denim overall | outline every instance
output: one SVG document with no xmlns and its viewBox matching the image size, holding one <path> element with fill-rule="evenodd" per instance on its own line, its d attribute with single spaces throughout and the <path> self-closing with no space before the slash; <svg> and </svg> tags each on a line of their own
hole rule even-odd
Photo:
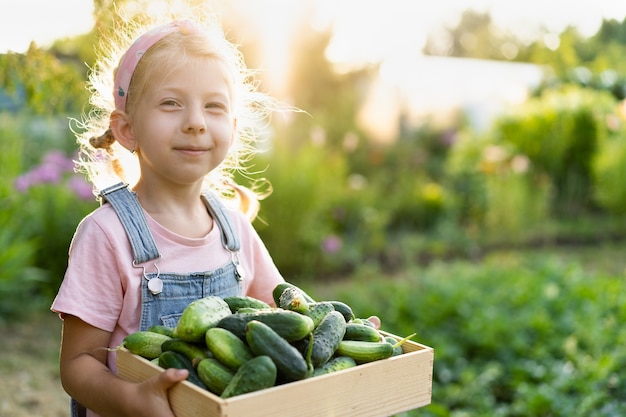
<svg viewBox="0 0 626 417">
<path fill-rule="evenodd" d="M 134 254 L 133 267 L 142 268 L 142 301 L 140 330 L 147 330 L 150 326 L 158 324 L 171 327 L 175 327 L 185 307 L 192 301 L 212 295 L 222 297 L 240 295 L 242 290 L 243 271 L 239 263 L 238 254 L 240 246 L 237 235 L 223 205 L 214 193 L 204 193 L 202 198 L 210 214 L 221 233 L 222 244 L 231 254 L 231 261 L 216 270 L 186 273 L 159 272 L 158 261 L 161 257 L 148 226 L 142 209 L 135 194 L 123 182 L 100 191 L 101 199 L 110 203 L 116 212 L 126 231 Z M 71 403 L 71 417 L 84 416 L 84 408 L 72 398 Z"/>
</svg>

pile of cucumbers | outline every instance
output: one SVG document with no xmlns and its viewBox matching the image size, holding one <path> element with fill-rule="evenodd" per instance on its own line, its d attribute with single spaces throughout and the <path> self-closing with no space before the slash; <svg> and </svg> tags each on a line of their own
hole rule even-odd
<svg viewBox="0 0 626 417">
<path fill-rule="evenodd" d="M 194 301 L 186 307 L 175 328 L 156 325 L 147 330 L 129 334 L 120 345 L 132 353 L 153 361 L 161 367 L 186 369 L 190 372 L 187 380 L 223 398 L 227 398 L 289 382 L 313 377 L 402 354 L 401 344 L 413 335 L 400 341 L 379 332 L 368 320 L 355 317 L 351 307 L 341 301 L 316 301 L 300 288 L 288 281 L 274 287 L 273 294 L 276 307 L 249 296 L 235 296 L 224 298 L 211 296 Z"/>
</svg>

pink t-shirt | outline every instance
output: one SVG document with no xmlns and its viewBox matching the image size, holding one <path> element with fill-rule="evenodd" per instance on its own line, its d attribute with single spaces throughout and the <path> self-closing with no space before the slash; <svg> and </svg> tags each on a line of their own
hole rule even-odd
<svg viewBox="0 0 626 417">
<path fill-rule="evenodd" d="M 139 329 L 141 313 L 141 297 L 142 269 L 133 267 L 133 252 L 121 222 L 111 205 L 105 204 L 86 217 L 78 226 L 70 248 L 69 264 L 62 284 L 51 308 L 62 316 L 66 314 L 73 315 L 93 326 L 113 333 L 108 348 L 118 347 L 125 336 Z M 231 254 L 223 247 L 219 228 L 215 225 L 206 237 L 200 238 L 187 238 L 169 231 L 144 212 L 150 229 L 162 258 L 157 261 L 160 272 L 176 272 L 183 273 L 214 270 L 227 264 L 231 259 Z M 239 259 L 245 273 L 242 293 L 273 304 L 272 290 L 279 283 L 284 281 L 261 240 L 249 221 L 238 211 L 228 210 L 241 244 Z M 108 367 L 116 373 L 115 351 L 110 351 L 108 358 Z M 148 272 L 154 272 L 151 261 L 144 264 Z"/>
</svg>

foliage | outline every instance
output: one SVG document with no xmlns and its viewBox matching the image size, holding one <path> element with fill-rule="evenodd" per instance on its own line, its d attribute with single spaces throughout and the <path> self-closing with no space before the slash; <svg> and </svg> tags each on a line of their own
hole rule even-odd
<svg viewBox="0 0 626 417">
<path fill-rule="evenodd" d="M 480 224 L 484 220 L 494 216 L 502 220 L 495 223 L 496 230 L 514 217 L 518 216 L 519 231 L 534 223 L 539 224 L 549 216 L 578 215 L 592 210 L 594 206 L 592 191 L 594 187 L 593 159 L 604 145 L 607 129 L 606 121 L 609 116 L 616 117 L 614 101 L 608 94 L 571 87 L 560 90 L 552 90 L 527 102 L 495 120 L 492 130 L 478 138 L 472 134 L 461 135 L 447 162 L 452 187 L 460 192 L 462 197 L 472 194 L 469 200 L 461 204 L 473 204 L 458 211 Z M 519 223 L 525 217 L 529 222 Z"/>
<path fill-rule="evenodd" d="M 607 210 L 610 214 L 621 215 L 626 214 L 626 187 L 624 186 L 626 175 L 626 142 L 623 137 L 626 137 L 626 116 L 623 105 L 621 106 L 616 114 L 608 118 L 608 125 L 610 133 L 602 142 L 600 148 L 592 160 L 592 166 L 594 178 L 594 199 L 600 207 Z"/>
<path fill-rule="evenodd" d="M 20 208 L 11 204 L 11 199 L 3 193 L 0 193 L 1 197 L 0 206 L 0 321 L 11 319 L 42 307 L 46 300 L 39 290 L 45 276 L 45 271 L 35 266 L 37 247 L 36 241 L 25 232 L 25 226 L 29 220 L 21 215 Z"/>
<path fill-rule="evenodd" d="M 0 88 L 14 97 L 23 96 L 23 104 L 35 114 L 47 115 L 68 114 L 78 114 L 82 109 L 83 103 L 87 103 L 87 92 L 84 87 L 84 76 L 76 67 L 65 65 L 58 60 L 54 55 L 32 44 L 25 54 L 8 53 L 0 56 Z"/>
<path fill-rule="evenodd" d="M 73 172 L 73 162 L 64 151 L 46 149 L 50 146 L 63 143 L 62 136 L 56 137 L 54 130 L 47 128 L 56 124 L 57 120 L 38 117 L 17 117 L 0 113 L 0 141 L 5 151 L 0 156 L 0 247 L 0 291 L 2 316 L 23 313 L 29 308 L 37 308 L 50 301 L 58 288 L 66 266 L 69 243 L 77 224 L 84 215 L 95 207 L 95 201 L 89 185 Z M 45 127 L 38 132 L 33 126 Z"/>
<path fill-rule="evenodd" d="M 435 348 L 433 405 L 407 415 L 426 416 L 586 416 L 618 416 L 626 412 L 626 383 L 621 372 L 626 362 L 626 356 L 621 348 L 626 337 L 626 332 L 621 324 L 626 316 L 625 302 L 621 278 L 584 269 L 577 260 L 548 255 L 542 251 L 528 254 L 500 252 L 478 262 L 437 262 L 427 268 L 410 268 L 398 276 L 390 276 L 375 269 L 362 269 L 349 281 L 333 284 L 321 281 L 310 288 L 301 284 L 312 295 L 321 299 L 335 298 L 347 302 L 359 317 L 381 316 L 384 330 L 400 335 L 417 332 L 416 341 Z"/>
<path fill-rule="evenodd" d="M 274 147 L 269 160 L 259 158 L 258 166 L 267 166 L 266 175 L 274 190 L 271 196 L 262 203 L 260 218 L 256 225 L 262 238 L 266 243 L 275 261 L 283 273 L 288 275 L 313 272 L 318 264 L 318 255 L 325 239 L 329 239 L 334 231 L 328 221 L 321 221 L 318 216 L 325 211 L 340 191 L 346 176 L 342 160 L 326 153 L 320 146 L 311 143 L 303 146 L 300 151 L 293 154 L 289 145 Z"/>
<path fill-rule="evenodd" d="M 433 35 L 429 36 L 422 51 L 427 55 L 439 55 L 470 58 L 486 59 L 509 60 L 515 59 L 523 46 L 523 42 L 501 28 L 496 27 L 489 13 L 483 13 L 470 10 L 465 10 L 455 27 L 446 27 Z"/>
<path fill-rule="evenodd" d="M 91 186 L 81 177 L 74 173 L 72 159 L 58 151 L 52 151 L 43 158 L 42 163 L 16 178 L 14 184 L 16 194 L 12 204 L 20 210 L 20 215 L 29 221 L 20 228 L 25 235 L 37 242 L 37 251 L 34 258 L 34 265 L 46 272 L 45 280 L 38 286 L 39 293 L 49 298 L 53 297 L 60 284 L 67 266 L 68 251 L 73 233 L 81 219 L 97 206 L 95 201 Z"/>
<path fill-rule="evenodd" d="M 611 100 L 591 92 L 578 89 L 567 89 L 563 91 L 550 91 L 539 97 L 531 100 L 513 114 L 500 118 L 494 125 L 494 134 L 499 142 L 513 145 L 516 150 L 527 156 L 539 174 L 547 175 L 553 185 L 555 194 L 552 209 L 559 213 L 569 214 L 579 212 L 589 207 L 592 183 L 591 159 L 597 150 L 598 142 L 604 133 L 604 118 Z"/>
</svg>

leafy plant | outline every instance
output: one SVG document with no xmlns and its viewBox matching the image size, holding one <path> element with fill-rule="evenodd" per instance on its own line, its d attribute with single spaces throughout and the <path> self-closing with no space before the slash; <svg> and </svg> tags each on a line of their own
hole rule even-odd
<svg viewBox="0 0 626 417">
<path fill-rule="evenodd" d="M 311 292 L 314 296 L 340 299 L 350 304 L 358 316 L 379 315 L 384 329 L 396 334 L 418 333 L 414 340 L 435 348 L 433 405 L 407 414 L 418 416 L 534 416 L 617 417 L 626 412 L 626 382 L 622 376 L 626 355 L 621 347 L 626 339 L 626 332 L 621 324 L 626 317 L 625 298 L 620 277 L 589 272 L 578 263 L 542 253 L 524 254 L 500 252 L 479 263 L 463 262 L 438 262 L 427 268 L 412 268 L 398 276 L 387 276 L 374 269 L 362 270 L 354 280 L 336 285 L 319 284 Z"/>
</svg>

